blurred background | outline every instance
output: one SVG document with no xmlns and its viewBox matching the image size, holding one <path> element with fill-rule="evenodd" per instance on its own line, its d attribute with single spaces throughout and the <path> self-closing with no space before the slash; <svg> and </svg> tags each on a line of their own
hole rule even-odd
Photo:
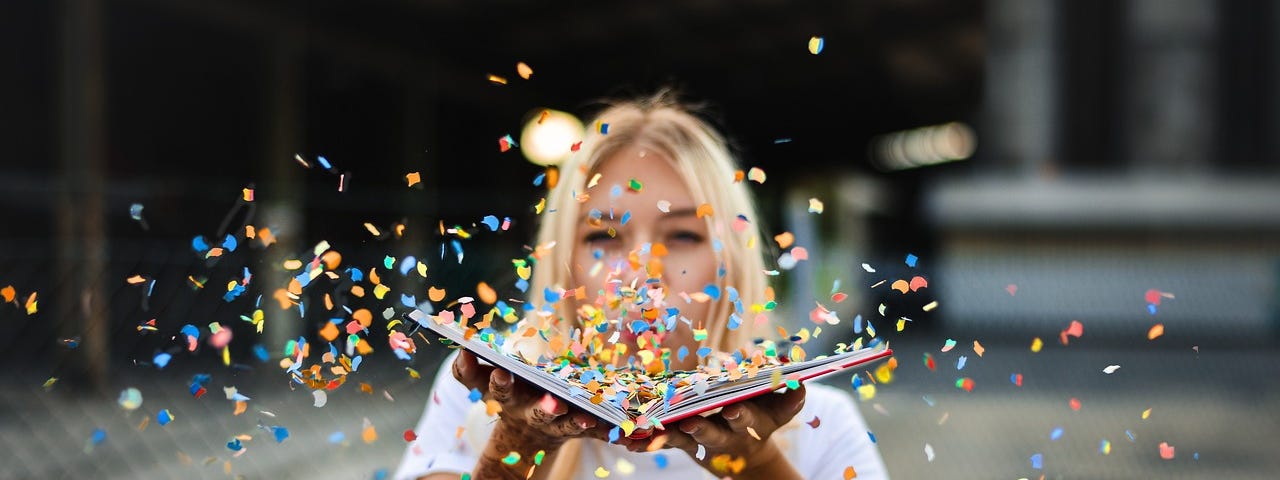
<svg viewBox="0 0 1280 480">
<path fill-rule="evenodd" d="M 388 284 L 424 295 L 427 285 L 469 295 L 484 280 L 504 298 L 518 297 L 511 261 L 526 257 L 547 168 L 525 157 L 539 146 L 563 154 L 554 134 L 525 131 L 548 108 L 587 119 L 599 100 L 677 87 L 731 138 L 744 168 L 761 167 L 768 180 L 754 183 L 766 237 L 790 231 L 811 256 L 778 275 L 779 321 L 791 330 L 806 326 L 816 300 L 843 319 L 809 344 L 811 354 L 849 340 L 869 321 L 899 354 L 896 378 L 859 402 L 895 478 L 1270 478 L 1280 467 L 1280 247 L 1280 4 L 1259 0 L 980 0 L 555 2 L 367 1 L 16 0 L 0 3 L 0 146 L 0 288 L 9 287 L 0 306 L 0 478 L 381 478 L 395 469 L 445 349 L 433 342 L 405 361 L 388 352 L 385 329 L 370 329 L 371 354 L 349 384 L 330 393 L 324 406 L 277 365 L 290 339 L 315 336 L 330 315 L 316 308 L 304 316 L 274 307 L 273 292 L 294 276 L 281 262 L 309 259 L 321 240 L 342 252 L 344 265 L 371 266 L 412 256 L 428 267 L 427 279 L 388 272 Z M 227 354 L 208 346 L 188 354 L 177 332 L 188 323 L 208 334 L 213 321 L 234 332 Z M 275 243 L 246 240 L 215 258 L 192 249 L 196 236 L 215 247 L 247 224 L 271 229 Z M 888 284 L 918 276 L 929 286 L 902 294 Z M 125 410 L 118 399 L 127 387 L 141 392 L 142 406 Z M 251 398 L 247 413 L 235 414 L 228 386 Z M 188 391 L 197 374 L 210 374 L 205 397 Z M 240 456 L 226 446 L 237 435 L 253 436 Z M 245 294 L 227 299 L 227 282 L 249 284 Z M 377 313 L 395 301 L 354 300 Z M 504 230 L 483 224 L 489 214 L 512 222 Z M 265 316 L 261 335 L 250 320 L 260 303 Z M 276 443 L 271 426 L 286 426 L 291 437 Z M 828 381 L 854 393 L 845 375 Z"/>
</svg>

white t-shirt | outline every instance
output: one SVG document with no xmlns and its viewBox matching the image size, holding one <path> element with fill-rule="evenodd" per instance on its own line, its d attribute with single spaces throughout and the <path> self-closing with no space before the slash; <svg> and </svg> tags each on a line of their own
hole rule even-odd
<svg viewBox="0 0 1280 480">
<path fill-rule="evenodd" d="M 833 387 L 812 383 L 806 385 L 806 402 L 792 422 L 775 433 L 774 438 L 798 472 L 806 479 L 843 479 L 846 468 L 852 465 L 859 479 L 888 479 L 887 472 L 877 449 L 870 439 L 866 425 L 849 394 Z M 430 473 L 444 472 L 461 473 L 472 471 L 490 435 L 495 418 L 486 415 L 483 402 L 470 403 L 468 390 L 452 376 L 451 365 L 456 354 L 447 358 L 437 373 L 429 400 L 416 430 L 417 438 L 408 445 L 395 475 L 395 480 L 411 480 Z M 589 440 L 583 449 L 576 477 L 584 479 L 594 478 L 596 469 L 602 467 L 611 472 L 610 477 L 657 478 L 718 478 L 698 465 L 693 458 L 678 449 L 665 449 L 654 452 L 633 453 L 620 446 Z M 820 420 L 817 428 L 808 425 L 816 416 Z M 622 474 L 628 462 L 634 470 L 629 474 Z"/>
</svg>

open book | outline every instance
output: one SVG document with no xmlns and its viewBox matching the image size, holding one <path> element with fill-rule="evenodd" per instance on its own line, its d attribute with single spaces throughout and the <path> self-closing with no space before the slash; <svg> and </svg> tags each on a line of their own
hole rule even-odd
<svg viewBox="0 0 1280 480">
<path fill-rule="evenodd" d="M 604 398 L 583 388 L 582 382 L 569 379 L 551 365 L 534 365 L 479 338 L 474 329 L 467 333 L 456 321 L 441 322 L 420 310 L 413 310 L 408 317 L 475 354 L 492 365 L 508 370 L 512 374 L 581 409 L 625 430 L 628 436 L 645 437 L 652 427 L 663 428 L 690 416 L 701 414 L 747 399 L 784 388 L 786 383 L 807 381 L 890 357 L 893 352 L 886 346 L 864 348 L 798 362 L 763 366 L 749 375 L 711 375 L 679 372 L 666 376 L 634 372 L 638 385 L 659 386 L 642 392 L 637 388 L 613 398 Z"/>
</svg>

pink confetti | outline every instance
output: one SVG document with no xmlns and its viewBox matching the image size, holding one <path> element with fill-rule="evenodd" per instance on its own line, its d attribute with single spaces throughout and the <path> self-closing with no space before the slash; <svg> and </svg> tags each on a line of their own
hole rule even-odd
<svg viewBox="0 0 1280 480">
<path fill-rule="evenodd" d="M 1014 296 L 1018 290 L 1018 286 L 1015 284 L 1010 284 L 1005 287 L 1005 291 L 1007 291 L 1008 292 L 1010 296 Z"/>
<path fill-rule="evenodd" d="M 1171 446 L 1166 442 L 1161 442 L 1159 445 L 1159 450 L 1161 458 L 1165 460 L 1172 460 L 1175 456 L 1175 447 Z"/>
</svg>

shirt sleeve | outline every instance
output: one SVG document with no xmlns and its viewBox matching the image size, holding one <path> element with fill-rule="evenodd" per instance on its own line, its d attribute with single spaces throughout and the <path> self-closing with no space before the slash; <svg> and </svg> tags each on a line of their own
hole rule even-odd
<svg viewBox="0 0 1280 480">
<path fill-rule="evenodd" d="M 457 356 L 456 352 L 446 358 L 436 374 L 430 394 L 422 416 L 414 431 L 418 437 L 407 446 L 393 479 L 398 480 L 413 480 L 427 474 L 443 472 L 460 474 L 470 472 L 478 461 L 478 452 L 457 434 L 459 427 L 465 427 L 470 405 L 467 388 L 454 378 L 450 367 Z"/>
<path fill-rule="evenodd" d="M 792 458 L 798 460 L 795 465 L 805 479 L 843 479 L 847 467 L 853 468 L 859 480 L 885 480 L 889 478 L 887 471 L 876 445 L 870 439 L 868 427 L 850 395 L 838 389 L 822 385 L 807 385 L 808 395 L 805 408 L 797 415 L 799 422 L 811 422 L 815 416 L 819 419 L 818 427 L 814 428 L 804 423 L 799 424 L 797 450 Z"/>
</svg>

